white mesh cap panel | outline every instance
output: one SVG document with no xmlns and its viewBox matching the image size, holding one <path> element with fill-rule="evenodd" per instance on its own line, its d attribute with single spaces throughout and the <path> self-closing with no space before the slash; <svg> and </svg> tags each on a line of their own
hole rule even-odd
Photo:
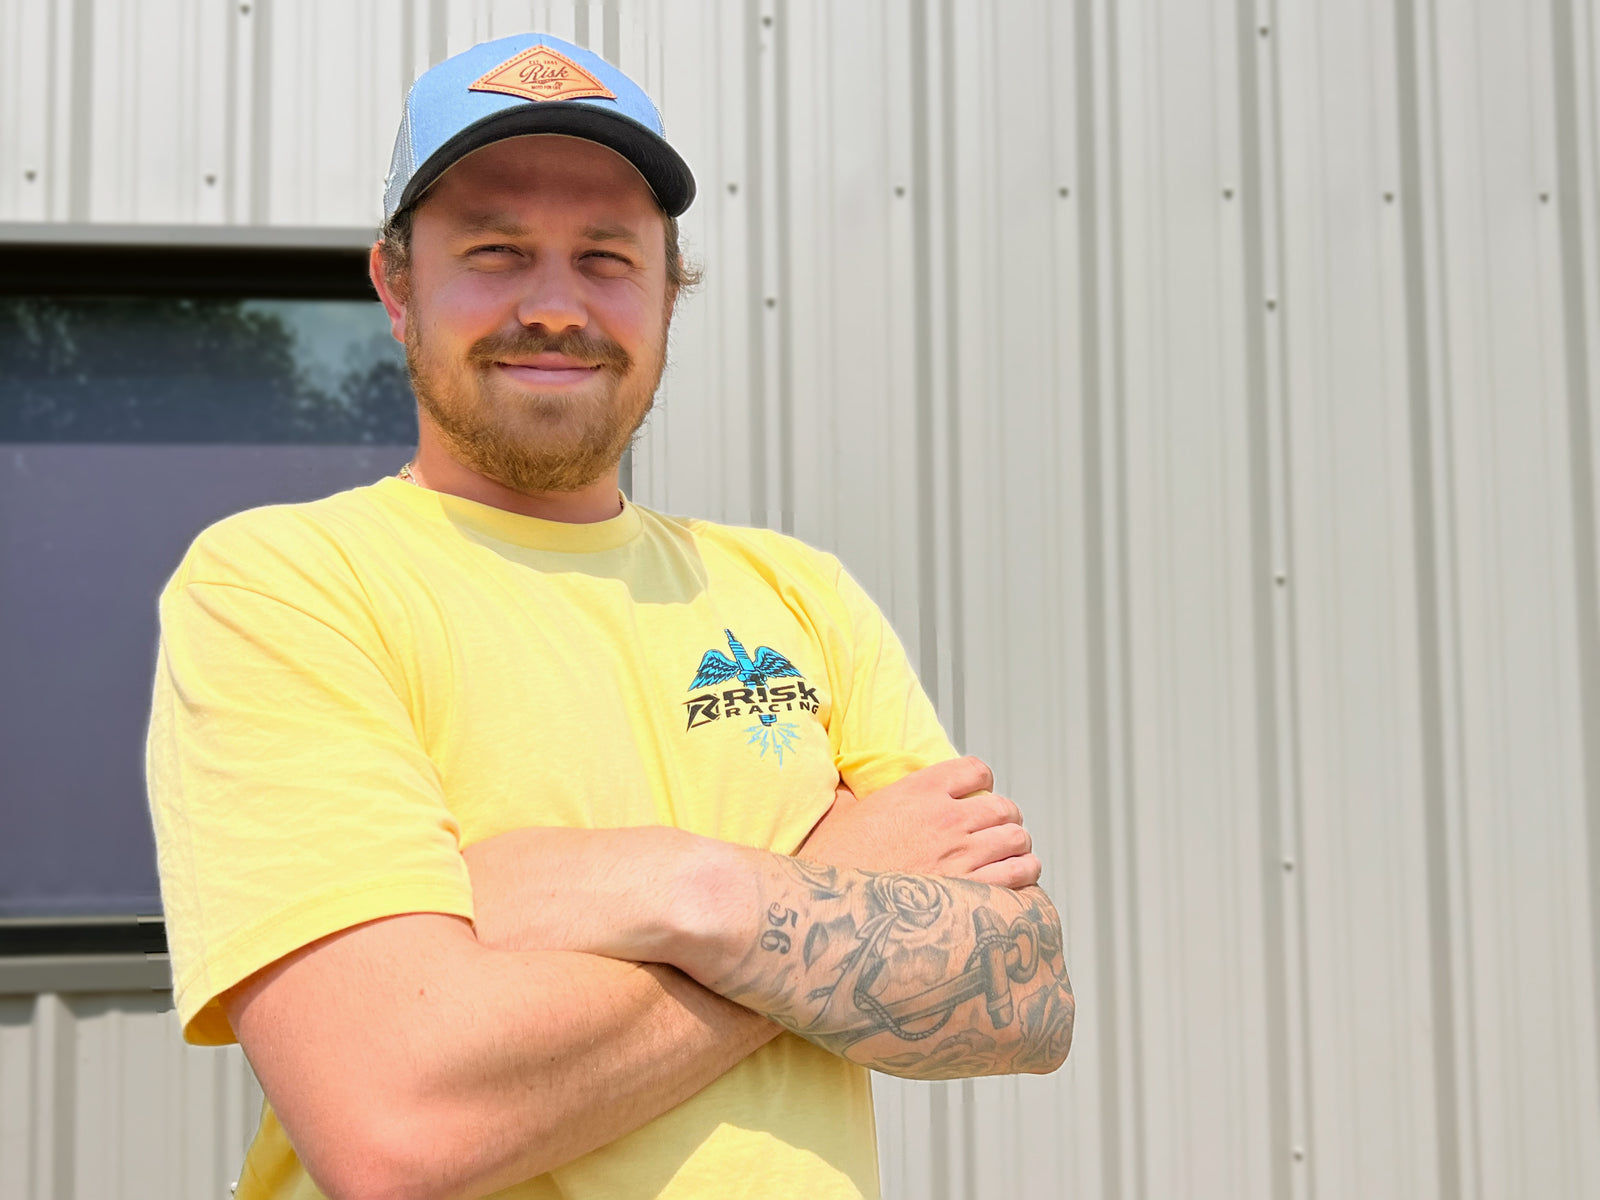
<svg viewBox="0 0 1600 1200">
<path fill-rule="evenodd" d="M 399 205 L 401 196 L 416 167 L 410 129 L 410 106 L 409 95 L 402 111 L 402 116 L 393 152 L 390 170 L 385 183 L 384 198 L 384 218 L 386 223 L 393 216 Z"/>
</svg>

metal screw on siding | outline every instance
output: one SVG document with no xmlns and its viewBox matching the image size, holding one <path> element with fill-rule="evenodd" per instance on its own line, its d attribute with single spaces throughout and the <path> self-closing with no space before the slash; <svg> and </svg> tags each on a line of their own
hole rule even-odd
<svg viewBox="0 0 1600 1200">
<path fill-rule="evenodd" d="M 1277 307 L 1277 300 L 1273 298 L 1268 298 L 1266 301 L 1266 309 L 1269 311 L 1275 311 Z"/>
<path fill-rule="evenodd" d="M 1234 196 L 1234 189 L 1230 187 L 1223 189 L 1222 195 L 1225 200 L 1231 200 Z"/>
<path fill-rule="evenodd" d="M 1292 1148 L 1292 1157 L 1297 1162 L 1305 1160 L 1305 1151 L 1303 1147 L 1297 1145 Z"/>
<path fill-rule="evenodd" d="M 1292 872 L 1295 866 L 1294 859 L 1285 857 L 1282 861 L 1282 867 L 1285 872 Z"/>
<path fill-rule="evenodd" d="M 1269 36 L 1270 30 L 1269 26 L 1263 25 L 1258 28 L 1258 32 L 1261 37 L 1265 37 Z"/>
<path fill-rule="evenodd" d="M 764 15 L 762 18 L 762 24 L 766 27 L 771 27 L 773 23 L 773 19 L 771 15 Z"/>
<path fill-rule="evenodd" d="M 765 304 L 769 309 L 777 307 L 777 298 L 774 296 L 769 296 L 765 298 Z"/>
<path fill-rule="evenodd" d="M 31 182 L 35 180 L 37 176 L 37 172 L 32 168 L 29 168 L 24 171 L 24 177 L 26 181 Z"/>
<path fill-rule="evenodd" d="M 895 185 L 894 192 L 895 196 L 900 197 L 904 197 L 906 193 L 906 188 L 902 185 Z"/>
<path fill-rule="evenodd" d="M 1383 198 L 1386 203 L 1393 203 L 1395 199 L 1395 193 L 1391 191 L 1383 193 Z"/>
<path fill-rule="evenodd" d="M 217 181 L 217 176 L 213 173 L 209 173 L 205 175 L 204 180 L 208 186 L 215 185 Z"/>
<path fill-rule="evenodd" d="M 250 4 L 246 3 L 241 3 L 239 6 L 239 10 L 242 15 L 249 15 L 251 8 Z"/>
<path fill-rule="evenodd" d="M 1541 192 L 1539 195 L 1539 199 L 1541 203 L 1548 203 L 1550 198 L 1549 192 Z"/>
<path fill-rule="evenodd" d="M 1282 571 L 1274 572 L 1274 583 L 1281 587 L 1286 585 L 1287 579 L 1286 573 Z"/>
<path fill-rule="evenodd" d="M 735 182 L 729 182 L 727 185 L 727 190 L 729 194 L 736 194 L 738 190 L 738 184 Z"/>
</svg>

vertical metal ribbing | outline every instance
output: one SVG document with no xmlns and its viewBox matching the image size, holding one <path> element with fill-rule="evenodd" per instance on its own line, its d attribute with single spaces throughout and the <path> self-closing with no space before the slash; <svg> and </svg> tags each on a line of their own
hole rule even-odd
<svg viewBox="0 0 1600 1200">
<path fill-rule="evenodd" d="M 943 140 L 940 185 L 945 207 L 939 250 L 945 266 L 943 352 L 936 367 L 943 377 L 945 436 L 943 522 L 947 535 L 950 644 L 946 647 L 950 679 L 940 681 L 937 658 L 932 660 L 933 674 L 923 676 L 930 694 L 938 695 L 940 682 L 948 683 L 950 736 L 956 748 L 966 749 L 968 733 L 965 711 L 965 612 L 963 582 L 963 464 L 961 460 L 960 340 L 953 332 L 960 328 L 960 221 L 956 135 L 952 120 L 940 121 Z M 938 76 L 945 84 L 957 76 L 953 0 L 938 4 Z M 930 1098 L 933 1145 L 951 1146 L 951 1104 L 957 1101 L 954 1087 L 939 1084 Z M 924 40 L 922 54 L 913 56 L 913 70 L 922 72 L 923 86 L 928 88 L 930 72 Z M 929 147 L 919 141 L 914 167 L 929 173 Z M 934 1173 L 938 1193 L 929 1200 L 948 1200 L 948 1181 L 944 1171 Z M 939 649 L 936 639 L 923 644 L 923 670 L 928 669 L 928 646 Z M 934 468 L 931 443 L 924 471 L 931 475 Z M 917 202 L 926 204 L 928 180 L 918 191 Z M 934 369 L 930 327 L 929 379 Z M 921 515 L 931 519 L 935 498 Z M 927 229 L 929 253 L 933 248 L 933 229 Z M 915 18 L 926 33 L 924 14 L 917 13 Z"/>
<path fill-rule="evenodd" d="M 1600 1030 L 1600 563 L 1600 501 L 1596 492 L 1594 449 L 1596 445 L 1589 354 L 1591 318 L 1586 308 L 1586 272 L 1592 268 L 1597 247 L 1585 244 L 1582 214 L 1584 204 L 1579 123 L 1580 35 L 1571 0 L 1553 0 L 1552 13 L 1558 214 L 1560 223 L 1561 264 L 1569 452 L 1572 489 L 1578 676 L 1582 716 L 1580 720 L 1583 790 L 1591 802 L 1585 805 L 1589 894 L 1590 953 L 1596 1028 Z M 1597 1036 L 1596 1078 L 1600 1081 L 1600 1040 Z M 1589 79 L 1591 89 L 1600 86 L 1600 80 Z"/>
<path fill-rule="evenodd" d="M 774 154 L 773 205 L 775 220 L 775 255 L 778 280 L 787 287 L 793 279 L 792 260 L 791 172 L 792 146 L 790 127 L 793 112 L 788 48 L 787 5 L 773 5 L 772 48 L 774 109 L 771 125 L 775 141 Z M 778 526 L 783 533 L 793 535 L 795 528 L 795 479 L 793 362 L 794 346 L 792 304 L 784 304 L 778 311 L 775 354 L 776 455 Z"/>
<path fill-rule="evenodd" d="M 1295 881 L 1286 878 L 1281 861 L 1291 853 L 1292 811 L 1299 791 L 1292 750 L 1295 737 L 1292 612 L 1273 582 L 1284 559 L 1282 540 L 1290 523 L 1283 448 L 1287 441 L 1287 414 L 1269 366 L 1267 298 L 1279 290 L 1270 279 L 1267 248 L 1269 196 L 1277 197 L 1281 183 L 1268 163 L 1275 121 L 1265 107 L 1262 78 L 1274 78 L 1261 58 L 1277 45 L 1259 34 L 1274 27 L 1273 15 L 1245 4 L 1236 11 L 1236 46 L 1239 62 L 1241 174 L 1238 200 L 1243 231 L 1243 329 L 1248 405 L 1251 577 L 1247 591 L 1252 605 L 1258 758 L 1255 765 L 1259 798 L 1264 963 L 1269 1140 L 1268 1174 L 1275 1197 L 1308 1196 L 1312 1192 L 1306 1172 L 1293 1172 L 1297 1144 L 1302 1162 L 1309 1139 L 1307 1112 L 1294 1091 L 1290 1047 L 1290 1007 L 1295 995 L 1304 1003 L 1303 980 L 1295 976 L 1295 964 L 1303 964 L 1304 933 L 1289 914 L 1301 911 L 1285 894 Z M 1281 340 L 1284 318 L 1272 318 Z M 1304 1049 L 1294 1047 L 1303 1065 Z"/>
<path fill-rule="evenodd" d="M 240 103 L 238 81 L 240 77 L 240 40 L 239 17 L 230 11 L 225 20 L 225 55 L 226 71 L 224 124 L 225 138 L 237 139 Z M 235 223 L 240 220 L 239 202 L 240 198 L 239 174 L 236 168 L 236 154 L 225 145 L 222 151 L 223 167 L 221 171 L 223 218 L 226 222 Z M 405 11 L 406 28 L 410 26 L 410 11 L 408 6 Z M 409 51 L 409 37 L 405 43 Z"/>
<path fill-rule="evenodd" d="M 271 0 L 261 0 L 252 7 L 252 98 L 250 140 L 251 150 L 251 175 L 249 223 L 259 225 L 270 224 L 270 206 L 272 167 L 271 144 L 274 113 L 272 103 L 273 89 L 271 47 Z"/>
<path fill-rule="evenodd" d="M 33 1073 L 37 1102 L 32 1151 L 36 1185 L 40 1196 L 65 1197 L 76 1195 L 76 1132 L 78 1060 L 75 1015 L 61 996 L 45 992 L 35 998 L 34 1018 Z"/>
<path fill-rule="evenodd" d="M 620 60 L 621 48 L 620 13 L 617 0 L 604 0 L 602 8 L 602 28 L 600 54 L 608 61 L 615 63 Z"/>
<path fill-rule="evenodd" d="M 1127 612 L 1132 595 L 1130 558 L 1127 419 L 1127 232 L 1125 224 L 1122 47 L 1120 11 L 1116 0 L 1106 0 L 1101 10 L 1102 37 L 1099 47 L 1106 65 L 1094 99 L 1104 101 L 1104 142 L 1095 155 L 1106 203 L 1103 226 L 1090 226 L 1108 247 L 1104 262 L 1093 277 L 1098 288 L 1090 301 L 1112 315 L 1096 334 L 1105 356 L 1099 364 L 1097 379 L 1098 430 L 1091 451 L 1100 458 L 1094 507 L 1096 534 L 1110 544 L 1101 548 L 1099 633 L 1112 652 L 1103 672 L 1105 795 L 1120 802 L 1117 815 L 1107 814 L 1112 848 L 1107 870 L 1120 872 L 1113 891 L 1121 903 L 1108 908 L 1107 919 L 1126 936 L 1119 967 L 1127 986 L 1122 998 L 1126 1016 L 1120 1047 L 1128 1054 L 1124 1078 L 1130 1088 L 1120 1099 L 1127 1126 L 1120 1150 L 1132 1164 L 1132 1178 L 1122 1182 L 1133 1200 L 1149 1198 L 1146 1071 L 1142 1032 L 1146 1023 L 1143 981 L 1143 941 L 1138 917 L 1144 897 L 1136 839 L 1140 771 L 1134 735 L 1134 652 Z"/>
<path fill-rule="evenodd" d="M 86 222 L 90 219 L 93 119 L 98 107 L 96 92 L 97 73 L 94 68 L 93 7 L 92 0 L 73 0 L 71 27 L 72 49 L 72 87 L 70 91 L 70 148 L 67 219 L 76 222 Z"/>
<path fill-rule="evenodd" d="M 1104 1064 L 1100 1074 L 1101 1166 L 1105 1200 L 1122 1200 L 1128 1194 L 1123 1176 L 1124 1146 L 1122 1087 L 1127 1080 L 1122 1054 L 1127 1016 L 1121 987 L 1113 917 L 1117 909 L 1111 804 L 1110 690 L 1108 653 L 1107 550 L 1105 533 L 1102 413 L 1105 402 L 1100 281 L 1102 270 L 1099 242 L 1101 175 L 1095 124 L 1103 58 L 1096 53 L 1097 7 L 1093 0 L 1077 0 L 1075 76 L 1079 84 L 1076 175 L 1081 208 L 1079 302 L 1082 322 L 1080 375 L 1083 459 L 1080 465 L 1082 515 L 1085 546 L 1089 738 L 1095 909 L 1099 926 L 1094 967 L 1100 1004 L 1097 1048 Z"/>
<path fill-rule="evenodd" d="M 417 27 L 415 6 L 409 2 L 402 6 L 400 42 L 401 52 L 397 75 L 398 94 L 403 100 L 412 81 L 412 72 L 417 56 Z"/>
<path fill-rule="evenodd" d="M 951 737 L 957 747 L 966 747 L 967 728 L 962 698 L 965 687 L 965 610 L 963 584 L 963 503 L 959 390 L 960 372 L 960 339 L 954 334 L 960 327 L 960 298 L 962 291 L 958 247 L 961 227 L 958 197 L 958 166 L 954 125 L 949 119 L 940 122 L 943 140 L 940 185 L 946 203 L 940 248 L 946 271 L 943 296 L 945 337 L 938 369 L 942 373 L 945 397 L 945 527 L 949 534 L 946 551 L 950 574 L 949 627 L 951 640 L 946 653 L 950 665 Z M 939 76 L 947 82 L 956 76 L 953 0 L 945 0 L 939 7 Z"/>
<path fill-rule="evenodd" d="M 49 220 L 59 217 L 58 205 L 60 196 L 59 185 L 62 169 L 58 154 L 58 104 L 49 104 L 45 110 L 46 131 L 44 144 L 51 169 L 47 171 L 44 180 L 45 189 L 44 212 Z M 49 11 L 49 23 L 48 50 L 54 74 L 50 82 L 52 96 L 60 96 L 70 91 L 71 79 L 62 80 L 60 71 L 61 57 L 59 48 L 62 35 L 63 13 L 60 7 L 52 6 Z"/>
<path fill-rule="evenodd" d="M 761 46 L 762 0 L 746 0 L 740 8 L 744 38 L 744 141 L 747 236 L 746 282 L 747 304 L 746 334 L 748 353 L 745 402 L 750 410 L 746 459 L 749 473 L 747 499 L 750 523 L 763 524 L 767 517 L 766 474 L 768 426 L 766 408 L 767 329 L 766 300 L 776 299 L 768 293 L 764 256 L 765 240 L 761 219 L 765 209 L 767 181 L 764 177 L 762 133 L 765 122 L 764 99 L 768 67 Z"/>
<path fill-rule="evenodd" d="M 931 112 L 939 102 L 929 85 L 927 14 L 924 5 L 912 3 L 910 10 L 912 235 L 913 383 L 915 412 L 916 510 L 919 673 L 924 689 L 932 696 L 939 695 L 939 602 L 937 530 L 934 447 L 934 413 L 932 305 L 933 301 L 931 272 L 934 250 L 929 208 Z"/>
<path fill-rule="evenodd" d="M 447 57 L 448 45 L 448 15 L 447 10 L 448 0 L 429 0 L 428 13 L 429 18 L 428 39 L 428 60 L 430 65 L 438 63 Z"/>
<path fill-rule="evenodd" d="M 1402 236 L 1405 267 L 1405 308 L 1413 501 L 1413 539 L 1416 555 L 1418 668 L 1428 921 L 1430 933 L 1430 997 L 1433 1033 L 1434 1096 L 1438 1142 L 1435 1148 L 1441 1200 L 1458 1200 L 1461 1194 L 1459 1108 L 1456 1068 L 1449 868 L 1445 784 L 1438 518 L 1435 511 L 1434 408 L 1439 403 L 1427 350 L 1430 298 L 1424 255 L 1421 170 L 1423 135 L 1418 87 L 1418 40 L 1415 5 L 1408 2 L 1395 6 L 1398 83 Z"/>
</svg>

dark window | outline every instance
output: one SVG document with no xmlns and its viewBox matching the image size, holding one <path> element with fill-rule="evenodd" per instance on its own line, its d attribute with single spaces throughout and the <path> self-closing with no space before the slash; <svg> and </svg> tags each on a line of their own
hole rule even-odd
<svg viewBox="0 0 1600 1200">
<path fill-rule="evenodd" d="M 314 498 L 394 472 L 415 447 L 415 414 L 401 352 L 369 287 L 361 248 L 0 244 L 0 684 L 0 919 L 158 913 L 159 903 L 141 760 L 154 662 L 157 594 L 195 534 L 224 515 L 261 504 Z"/>
<path fill-rule="evenodd" d="M 372 301 L 152 297 L 0 296 L 0 367 L 7 379 L 5 404 L 0 409 L 0 442 L 151 444 L 401 444 L 414 438 L 415 420 L 402 351 L 389 333 L 381 307 Z"/>
</svg>

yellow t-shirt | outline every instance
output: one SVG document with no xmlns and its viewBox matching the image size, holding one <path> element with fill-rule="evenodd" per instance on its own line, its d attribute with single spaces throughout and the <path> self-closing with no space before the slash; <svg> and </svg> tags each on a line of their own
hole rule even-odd
<svg viewBox="0 0 1600 1200">
<path fill-rule="evenodd" d="M 188 1040 L 207 1045 L 234 1041 L 216 997 L 254 972 L 315 939 L 371 919 L 414 911 L 473 916 L 461 847 L 521 826 L 610 827 L 667 824 L 741 844 L 790 853 L 828 806 L 839 778 L 862 794 L 954 754 L 891 629 L 836 559 L 772 532 L 665 517 L 627 503 L 618 518 L 586 526 L 540 521 L 388 479 L 314 503 L 252 510 L 217 524 L 198 538 L 161 597 L 162 632 L 147 763 L 178 1012 Z M 522 1197 L 876 1197 L 876 1160 L 868 1073 L 786 1033 L 686 1102 L 630 1135 L 504 1195 Z M 269 1106 L 242 1173 L 240 1200 L 317 1196 Z"/>
</svg>

